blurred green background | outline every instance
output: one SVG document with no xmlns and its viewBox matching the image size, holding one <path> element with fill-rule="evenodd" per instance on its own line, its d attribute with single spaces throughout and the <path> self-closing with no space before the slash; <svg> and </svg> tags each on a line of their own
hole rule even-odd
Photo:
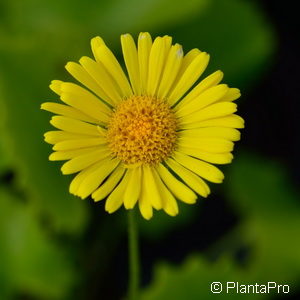
<svg viewBox="0 0 300 300">
<path fill-rule="evenodd" d="M 220 298 L 279 299 L 291 299 L 300 293 L 300 210 L 297 169 L 299 162 L 295 156 L 299 149 L 299 106 L 296 101 L 298 54 L 292 34 L 297 32 L 293 22 L 293 8 L 265 1 L 229 0 L 104 0 L 100 1 L 58 0 L 47 1 L 29 0 L 20 1 L 0 0 L 0 299 L 54 300 L 81 299 L 124 299 L 126 294 L 127 270 L 126 217 L 123 209 L 112 215 L 105 214 L 103 203 L 94 204 L 91 200 L 83 201 L 68 194 L 68 187 L 71 177 L 60 175 L 60 164 L 47 161 L 52 148 L 43 142 L 43 133 L 50 129 L 48 113 L 40 111 L 40 104 L 46 100 L 53 100 L 57 98 L 47 87 L 52 79 L 71 80 L 64 68 L 67 61 L 76 61 L 83 55 L 91 55 L 89 40 L 99 34 L 121 59 L 119 35 L 128 32 L 136 36 L 141 31 L 149 31 L 153 36 L 168 34 L 187 51 L 195 47 L 210 53 L 211 61 L 206 74 L 218 69 L 224 70 L 226 83 L 242 90 L 242 98 L 238 101 L 241 114 L 246 121 L 246 127 L 236 148 L 233 165 L 221 167 L 225 174 L 225 183 L 220 186 L 212 186 L 213 194 L 206 200 L 200 199 L 194 206 L 180 205 L 181 213 L 175 219 L 158 212 L 150 222 L 139 219 L 142 264 L 142 299 L 213 299 L 219 296 L 210 292 L 210 282 L 238 281 L 242 284 L 264 284 L 270 281 L 290 285 L 290 294 L 255 294 L 247 295 L 222 293 Z"/>
</svg>

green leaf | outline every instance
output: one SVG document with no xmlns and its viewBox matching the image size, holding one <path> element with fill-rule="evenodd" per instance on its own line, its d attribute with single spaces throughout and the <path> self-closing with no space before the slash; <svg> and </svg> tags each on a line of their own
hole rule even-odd
<svg viewBox="0 0 300 300">
<path fill-rule="evenodd" d="M 240 152 L 232 165 L 228 168 L 227 175 L 228 181 L 225 182 L 229 197 L 236 206 L 243 213 L 247 212 L 247 215 L 254 214 L 263 218 L 270 215 L 272 217 L 278 214 L 285 215 L 285 213 L 298 212 L 299 207 L 298 194 L 289 177 L 286 170 L 280 163 L 246 152 Z"/>
<path fill-rule="evenodd" d="M 206 299 L 215 299 L 218 295 L 224 299 L 241 299 L 241 295 L 230 289 L 230 293 L 226 293 L 226 282 L 239 282 L 243 278 L 245 283 L 246 277 L 246 273 L 238 269 L 231 259 L 227 258 L 213 262 L 209 262 L 199 255 L 191 255 L 182 265 L 174 266 L 160 263 L 155 270 L 153 283 L 142 292 L 141 300 L 157 300 L 172 299 L 177 300 L 187 299 L 191 300 Z M 211 292 L 211 283 L 219 281 L 222 285 L 222 291 L 219 295 Z M 260 299 L 263 297 L 258 294 L 243 294 L 243 299 Z"/>
<path fill-rule="evenodd" d="M 278 163 L 266 159 L 249 153 L 241 153 L 228 171 L 227 182 L 228 197 L 236 208 L 245 219 L 243 226 L 242 224 L 243 239 L 247 244 L 251 246 L 254 252 L 251 271 L 253 274 L 260 274 L 262 279 L 272 278 L 277 280 L 294 282 L 300 276 L 300 259 L 299 255 L 300 251 L 300 214 L 299 193 L 294 188 L 285 168 Z"/>
<path fill-rule="evenodd" d="M 115 45 L 119 42 L 119 34 L 130 32 L 135 34 L 141 31 L 152 31 L 166 25 L 173 25 L 177 26 L 178 22 L 188 19 L 191 15 L 194 16 L 200 11 L 204 10 L 209 0 L 191 0 L 182 5 L 181 0 L 110 0 L 94 1 L 90 0 L 83 2 L 79 0 L 68 0 L 64 1 L 54 0 L 50 2 L 41 2 L 37 0 L 27 0 L 18 2 L 5 1 L 2 5 L 2 17 L 0 20 L 12 33 L 25 34 L 30 41 L 31 37 L 27 34 L 38 34 L 42 38 L 46 35 L 53 35 L 67 39 L 86 38 L 87 41 L 94 35 L 101 35 L 108 41 Z M 64 43 L 59 46 L 64 48 Z"/>
<path fill-rule="evenodd" d="M 3 120 L 5 133 L 4 140 L 6 146 L 10 151 L 10 160 L 16 169 L 17 179 L 28 199 L 35 204 L 36 209 L 42 213 L 49 224 L 57 229 L 73 233 L 79 233 L 84 229 L 87 218 L 86 205 L 82 202 L 68 193 L 68 183 L 70 179 L 61 175 L 58 166 L 48 161 L 48 156 L 51 152 L 50 147 L 43 142 L 43 133 L 50 128 L 48 124 L 49 115 L 39 110 L 40 103 L 48 98 L 47 84 L 50 80 L 55 64 L 52 57 L 45 57 L 43 50 L 47 44 L 40 41 L 26 51 L 17 49 L 13 53 L 6 51 L 0 51 L 3 62 L 1 62 L 1 70 L 4 74 L 1 94 L 3 94 L 2 103 L 5 109 L 0 113 Z"/>
<path fill-rule="evenodd" d="M 6 171 L 9 169 L 10 165 L 9 157 L 7 148 L 3 142 L 5 134 L 4 126 L 4 122 L 3 118 L 1 118 L 0 123 L 0 175 L 1 175 Z M 4 89 L 1 89 L 1 82 L 2 84 L 1 77 L 0 78 L 0 111 L 4 111 L 3 98 L 4 97 L 1 93 L 1 91 Z"/>
<path fill-rule="evenodd" d="M 141 31 L 149 31 L 158 30 L 166 26 L 177 26 L 177 24 L 186 20 L 193 16 L 195 16 L 204 10 L 209 2 L 209 0 L 191 0 L 184 3 L 184 6 L 181 0 L 146 0 L 142 1 L 136 0 L 120 0 L 116 1 L 110 1 L 111 3 L 103 14 L 103 18 L 101 22 L 94 23 L 96 27 L 98 23 L 101 31 L 108 38 L 112 35 L 117 35 L 129 32 L 137 34 Z"/>
<path fill-rule="evenodd" d="M 215 299 L 216 295 L 210 292 L 210 283 L 216 281 L 226 286 L 226 282 L 238 282 L 242 284 L 266 284 L 270 281 L 280 284 L 288 284 L 291 288 L 295 286 L 300 275 L 300 239 L 300 213 L 299 196 L 290 181 L 285 169 L 279 164 L 258 156 L 251 154 L 240 153 L 228 170 L 225 183 L 227 196 L 241 216 L 240 224 L 207 251 L 207 255 L 217 254 L 219 258 L 216 262 L 205 261 L 204 256 L 197 255 L 191 257 L 180 266 L 171 266 L 167 264 L 159 264 L 155 269 L 153 282 L 142 292 L 142 299 L 146 300 L 173 299 Z M 243 265 L 234 260 L 230 257 L 236 257 L 236 252 L 242 249 L 246 250 L 247 255 Z M 268 298 L 268 294 L 242 294 L 243 298 L 254 299 Z M 229 294 L 222 292 L 222 298 L 229 299 L 241 299 L 241 295 L 234 292 Z"/>
<path fill-rule="evenodd" d="M 193 48 L 198 48 L 209 53 L 211 57 L 207 73 L 220 69 L 225 73 L 224 81 L 237 87 L 244 88 L 253 85 L 263 75 L 264 71 L 270 62 L 270 59 L 276 48 L 275 36 L 273 31 L 262 11 L 256 2 L 252 1 L 230 0 L 213 0 L 205 7 L 204 11 L 199 11 L 198 15 L 181 24 L 173 27 L 169 27 L 169 33 L 175 37 L 176 41 L 183 45 L 185 50 Z"/>
<path fill-rule="evenodd" d="M 9 166 L 9 160 L 6 152 L 5 151 L 4 146 L 1 142 L 0 145 L 0 175 L 4 173 L 3 172 L 7 170 Z M 3 138 L 1 134 L 0 135 L 0 139 L 3 140 Z"/>
<path fill-rule="evenodd" d="M 8 299 L 17 293 L 22 294 L 31 294 L 35 296 L 39 299 L 65 299 L 77 277 L 76 273 L 71 263 L 71 259 L 64 250 L 45 234 L 40 225 L 33 210 L 20 199 L 13 195 L 4 187 L 0 187 L 0 266 L 0 295 L 1 299 Z"/>
</svg>

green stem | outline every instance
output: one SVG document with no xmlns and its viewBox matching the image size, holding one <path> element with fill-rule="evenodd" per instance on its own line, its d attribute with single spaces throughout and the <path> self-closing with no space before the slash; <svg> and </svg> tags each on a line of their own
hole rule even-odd
<svg viewBox="0 0 300 300">
<path fill-rule="evenodd" d="M 138 299 L 139 277 L 139 264 L 138 241 L 138 236 L 136 220 L 135 211 L 134 209 L 128 211 L 128 241 L 129 263 L 129 282 L 128 299 L 131 300 L 136 300 Z"/>
</svg>

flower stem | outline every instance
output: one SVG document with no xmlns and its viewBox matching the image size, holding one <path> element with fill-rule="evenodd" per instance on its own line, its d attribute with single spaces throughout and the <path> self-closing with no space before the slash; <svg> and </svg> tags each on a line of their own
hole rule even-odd
<svg viewBox="0 0 300 300">
<path fill-rule="evenodd" d="M 139 264 L 138 241 L 138 236 L 136 218 L 135 209 L 132 209 L 128 211 L 128 241 L 129 263 L 129 282 L 128 299 L 131 300 L 136 300 L 138 299 L 139 277 Z"/>
</svg>

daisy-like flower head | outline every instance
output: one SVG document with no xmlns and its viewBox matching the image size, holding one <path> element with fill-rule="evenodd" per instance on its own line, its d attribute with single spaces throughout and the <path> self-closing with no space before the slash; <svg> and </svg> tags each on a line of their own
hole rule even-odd
<svg viewBox="0 0 300 300">
<path fill-rule="evenodd" d="M 111 214 L 123 205 L 127 209 L 132 209 L 137 203 L 143 218 L 150 219 L 153 214 L 153 207 L 157 210 L 162 209 L 169 215 L 174 216 L 178 213 L 177 199 L 189 204 L 195 203 L 198 195 L 205 197 L 211 192 L 205 180 L 220 184 L 224 177 L 222 172 L 212 164 L 226 164 L 232 161 L 233 142 L 240 139 L 240 134 L 237 128 L 243 128 L 244 124 L 243 119 L 235 114 L 237 107 L 232 101 L 240 97 L 240 90 L 220 83 L 223 76 L 222 71 L 216 71 L 198 83 L 196 83 L 208 64 L 209 55 L 194 48 L 185 55 L 180 44 L 173 44 L 170 36 L 156 37 L 153 42 L 149 33 L 140 33 L 137 46 L 130 34 L 121 35 L 121 44 L 128 77 L 127 77 L 115 56 L 100 37 L 96 37 L 91 40 L 92 51 L 95 59 L 83 56 L 78 63 L 70 62 L 66 65 L 66 69 L 81 85 L 55 80 L 49 86 L 60 98 L 63 103 L 46 102 L 42 104 L 42 109 L 55 113 L 50 122 L 58 130 L 45 133 L 45 141 L 54 145 L 50 160 L 66 160 L 61 169 L 63 174 L 76 174 L 70 185 L 70 192 L 84 199 L 91 196 L 96 202 L 106 198 L 105 209 Z"/>
</svg>

